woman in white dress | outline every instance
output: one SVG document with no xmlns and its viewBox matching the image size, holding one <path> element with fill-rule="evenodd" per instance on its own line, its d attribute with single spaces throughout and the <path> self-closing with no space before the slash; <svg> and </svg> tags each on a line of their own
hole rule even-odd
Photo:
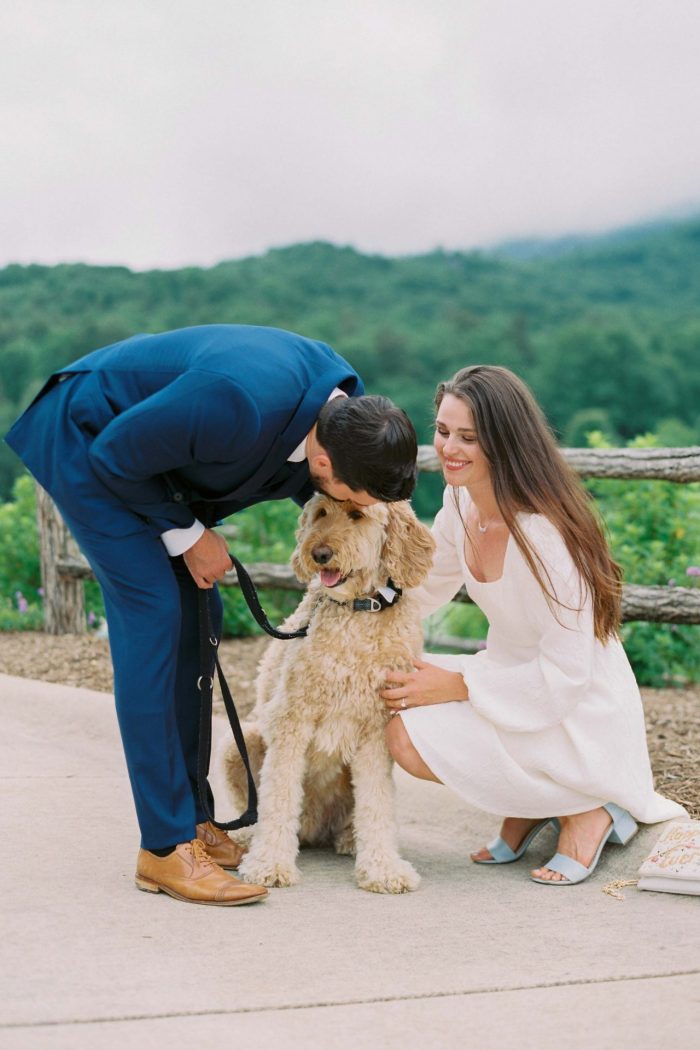
<svg viewBox="0 0 700 1050">
<path fill-rule="evenodd" d="M 636 820 L 651 823 L 686 814 L 681 806 L 654 793 L 640 693 L 617 633 L 620 618 L 621 576 L 580 482 L 559 452 L 545 419 L 526 385 L 508 370 L 494 366 L 472 366 L 437 387 L 435 445 L 447 484 L 443 504 L 433 528 L 437 549 L 432 573 L 417 593 L 425 616 L 449 602 L 463 584 L 490 621 L 485 651 L 469 656 L 430 656 L 410 673 L 388 672 L 383 698 L 395 715 L 386 727 L 392 757 L 410 774 L 446 784 L 474 806 L 506 818 L 495 841 L 471 855 L 476 863 L 506 863 L 519 858 L 537 833 L 552 820 L 558 821 L 558 854 L 530 876 L 548 885 L 571 885 L 593 872 L 605 842 L 626 843 L 637 830 Z"/>
</svg>

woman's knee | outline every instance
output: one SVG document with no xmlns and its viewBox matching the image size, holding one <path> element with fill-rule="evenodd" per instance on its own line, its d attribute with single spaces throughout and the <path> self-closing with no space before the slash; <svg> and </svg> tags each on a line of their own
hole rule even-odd
<svg viewBox="0 0 700 1050">
<path fill-rule="evenodd" d="M 400 716 L 392 717 L 385 730 L 387 745 L 391 756 L 400 767 L 413 776 L 420 779 L 441 783 L 439 779 L 426 764 L 418 751 L 414 746 Z"/>
<path fill-rule="evenodd" d="M 415 758 L 418 754 L 413 746 L 400 716 L 396 715 L 388 722 L 385 730 L 387 745 L 393 760 L 405 770 L 411 773 L 411 767 L 415 762 Z"/>
</svg>

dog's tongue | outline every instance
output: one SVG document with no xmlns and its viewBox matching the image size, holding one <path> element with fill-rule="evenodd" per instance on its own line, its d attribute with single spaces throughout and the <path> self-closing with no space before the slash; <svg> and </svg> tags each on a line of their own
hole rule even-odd
<svg viewBox="0 0 700 1050">
<path fill-rule="evenodd" d="M 338 584 L 342 577 L 341 571 L 335 570 L 321 569 L 320 574 L 320 578 L 323 585 L 327 587 L 332 587 Z"/>
</svg>

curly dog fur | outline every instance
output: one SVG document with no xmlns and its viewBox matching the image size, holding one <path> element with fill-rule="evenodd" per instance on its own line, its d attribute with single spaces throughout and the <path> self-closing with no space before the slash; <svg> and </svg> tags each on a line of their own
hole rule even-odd
<svg viewBox="0 0 700 1050">
<path fill-rule="evenodd" d="M 398 893 L 416 889 L 420 880 L 413 867 L 398 854 L 391 761 L 385 742 L 386 709 L 379 695 L 386 669 L 410 670 L 412 658 L 422 651 L 422 632 L 417 606 L 410 592 L 379 613 L 352 610 L 352 599 L 374 595 L 390 578 L 398 589 L 417 587 L 429 572 L 434 548 L 433 538 L 405 502 L 361 507 L 318 494 L 304 507 L 291 564 L 299 580 L 309 585 L 306 594 L 284 627 L 292 630 L 310 624 L 306 638 L 271 642 L 261 661 L 257 683 L 257 702 L 250 719 L 243 727 L 254 774 L 259 783 L 259 823 L 252 831 L 252 845 L 239 870 L 244 879 L 269 886 L 288 886 L 300 880 L 296 860 L 299 845 L 332 844 L 338 853 L 356 854 L 356 876 L 359 887 L 375 892 Z M 234 745 L 225 754 L 226 776 L 237 806 L 243 806 L 246 795 L 246 773 Z"/>
</svg>

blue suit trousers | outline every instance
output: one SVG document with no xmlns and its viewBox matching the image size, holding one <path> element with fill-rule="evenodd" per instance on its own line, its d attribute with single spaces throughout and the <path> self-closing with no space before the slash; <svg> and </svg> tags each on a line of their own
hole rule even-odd
<svg viewBox="0 0 700 1050">
<path fill-rule="evenodd" d="M 104 597 L 113 667 L 116 710 L 144 849 L 160 848 L 195 838 L 195 824 L 207 819 L 198 799 L 196 778 L 199 729 L 199 694 L 196 685 L 199 674 L 198 591 L 182 557 L 169 558 L 161 542 L 146 529 L 117 539 L 94 533 L 71 517 L 69 508 L 58 507 L 95 573 Z M 210 593 L 212 624 L 218 638 L 221 634 L 222 602 L 216 586 Z"/>
</svg>

